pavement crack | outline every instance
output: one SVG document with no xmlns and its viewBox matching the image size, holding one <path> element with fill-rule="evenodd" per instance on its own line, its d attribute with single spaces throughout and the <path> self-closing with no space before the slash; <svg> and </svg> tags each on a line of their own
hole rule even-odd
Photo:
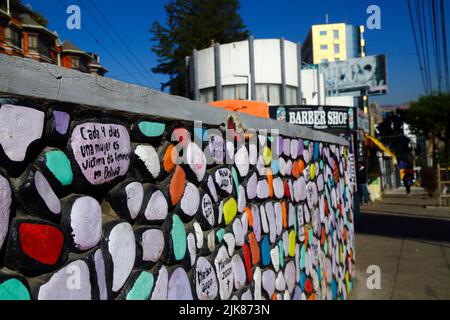
<svg viewBox="0 0 450 320">
<path fill-rule="evenodd" d="M 395 273 L 394 278 L 390 300 L 393 300 L 394 298 L 395 289 L 397 281 L 398 274 L 399 274 L 401 258 L 404 246 L 405 239 L 402 239 L 400 250 L 397 262 L 397 265 Z"/>
</svg>

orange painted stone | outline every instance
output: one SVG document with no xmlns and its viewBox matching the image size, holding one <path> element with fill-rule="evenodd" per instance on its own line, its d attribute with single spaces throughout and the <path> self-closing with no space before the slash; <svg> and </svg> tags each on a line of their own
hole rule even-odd
<svg viewBox="0 0 450 320">
<path fill-rule="evenodd" d="M 305 164 L 303 160 L 299 160 L 298 163 L 299 174 L 301 175 L 303 172 L 305 168 Z"/>
<path fill-rule="evenodd" d="M 245 208 L 245 213 L 247 216 L 248 222 L 250 227 L 253 227 L 253 216 L 252 212 L 250 208 Z"/>
<path fill-rule="evenodd" d="M 172 151 L 176 150 L 175 149 L 173 145 L 171 143 L 167 149 L 164 156 L 163 161 L 163 168 L 165 172 L 170 173 L 173 169 L 175 167 L 176 153 Z"/>
<path fill-rule="evenodd" d="M 287 206 L 286 201 L 282 201 L 282 214 L 283 224 L 283 228 L 287 229 L 288 225 L 288 221 Z"/>
<path fill-rule="evenodd" d="M 296 162 L 293 166 L 292 171 L 292 176 L 296 179 L 298 179 L 300 176 L 300 169 Z"/>
<path fill-rule="evenodd" d="M 252 263 L 254 267 L 255 266 L 258 264 L 259 264 L 261 258 L 260 255 L 260 249 L 255 235 L 252 231 L 249 235 L 249 242 L 252 259 Z"/>
<path fill-rule="evenodd" d="M 267 179 L 269 187 L 269 197 L 272 198 L 274 197 L 273 179 L 273 175 L 271 170 L 269 169 L 267 169 Z"/>
<path fill-rule="evenodd" d="M 169 189 L 172 205 L 174 205 L 178 204 L 182 197 L 184 193 L 186 184 L 186 175 L 183 169 L 179 166 L 177 166 L 175 170 L 174 174 L 171 180 Z"/>
</svg>

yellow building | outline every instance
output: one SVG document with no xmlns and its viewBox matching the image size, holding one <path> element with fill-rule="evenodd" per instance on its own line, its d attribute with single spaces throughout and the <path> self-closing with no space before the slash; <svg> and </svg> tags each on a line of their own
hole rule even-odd
<svg viewBox="0 0 450 320">
<path fill-rule="evenodd" d="M 350 59 L 352 58 L 365 57 L 365 41 L 363 36 L 364 32 L 364 26 L 355 26 L 343 23 L 331 24 L 313 25 L 303 45 L 302 56 L 302 60 L 309 64 L 317 64 Z"/>
</svg>

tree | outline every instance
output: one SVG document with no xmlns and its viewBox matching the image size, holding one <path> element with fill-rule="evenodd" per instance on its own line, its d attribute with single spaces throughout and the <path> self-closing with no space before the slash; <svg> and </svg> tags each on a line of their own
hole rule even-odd
<svg viewBox="0 0 450 320">
<path fill-rule="evenodd" d="M 226 43 L 248 39 L 249 34 L 238 12 L 240 5 L 239 0 L 171 0 L 164 6 L 167 14 L 167 21 L 165 27 L 159 22 L 154 22 L 150 30 L 153 36 L 151 40 L 156 43 L 151 49 L 158 57 L 158 65 L 152 69 L 153 72 L 168 75 L 170 80 L 162 85 L 162 90 L 170 86 L 170 93 L 183 96 L 187 96 L 185 57 L 190 56 L 194 48 L 203 49 L 210 46 L 212 42 Z"/>
<path fill-rule="evenodd" d="M 436 94 L 422 97 L 416 102 L 412 103 L 411 107 L 407 115 L 407 120 L 410 125 L 412 130 L 418 135 L 422 135 L 431 139 L 433 146 L 433 161 L 435 166 L 437 163 L 438 157 L 438 147 L 437 140 L 441 141 L 445 147 L 445 151 L 444 155 L 447 162 L 450 158 L 450 93 L 446 93 L 444 94 Z"/>
</svg>

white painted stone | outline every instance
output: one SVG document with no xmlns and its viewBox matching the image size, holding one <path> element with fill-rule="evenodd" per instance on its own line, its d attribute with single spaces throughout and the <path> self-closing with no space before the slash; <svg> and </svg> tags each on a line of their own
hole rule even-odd
<svg viewBox="0 0 450 320">
<path fill-rule="evenodd" d="M 230 159 L 234 159 L 235 152 L 234 143 L 233 141 L 227 141 L 226 144 L 226 153 L 228 158 Z"/>
<path fill-rule="evenodd" d="M 183 213 L 191 217 L 193 217 L 197 212 L 199 208 L 200 204 L 200 194 L 198 188 L 193 184 L 189 182 L 188 182 L 185 188 L 185 191 L 183 197 L 182 197 L 180 206 Z"/>
<path fill-rule="evenodd" d="M 279 272 L 280 268 L 280 260 L 279 249 L 277 245 L 276 247 L 272 249 L 270 253 L 271 257 L 272 264 L 274 268 L 275 272 Z"/>
<path fill-rule="evenodd" d="M 168 205 L 167 201 L 165 197 L 161 191 L 158 190 L 152 194 L 148 203 L 144 214 L 147 220 L 149 221 L 162 220 L 166 219 L 166 218 L 168 214 Z"/>
<path fill-rule="evenodd" d="M 258 138 L 259 144 L 262 148 L 263 147 L 267 144 L 267 136 L 265 135 L 258 135 Z"/>
<path fill-rule="evenodd" d="M 113 264 L 113 279 L 112 290 L 117 293 L 122 288 L 132 271 L 135 262 L 136 252 L 136 244 L 133 229 L 129 223 L 120 223 L 113 228 L 110 233 L 109 236 L 108 250 L 111 255 Z"/>
<path fill-rule="evenodd" d="M 128 184 L 125 189 L 127 197 L 127 207 L 129 211 L 130 215 L 133 220 L 136 219 L 141 209 L 143 204 L 144 194 L 144 189 L 141 183 L 137 182 L 133 182 L 133 183 Z"/>
<path fill-rule="evenodd" d="M 286 165 L 285 172 L 287 176 L 290 176 L 292 174 L 293 164 L 292 160 L 288 160 L 286 163 Z"/>
<path fill-rule="evenodd" d="M 301 254 L 300 250 L 300 246 L 297 242 L 296 247 L 295 261 L 296 271 L 296 279 L 300 279 L 301 274 L 300 261 L 300 254 Z"/>
<path fill-rule="evenodd" d="M 292 139 L 291 142 L 291 146 L 290 155 L 292 159 L 296 160 L 298 158 L 299 154 L 298 155 L 299 147 L 299 141 L 296 139 Z"/>
<path fill-rule="evenodd" d="M 209 194 L 205 193 L 201 201 L 201 208 L 203 217 L 205 218 L 211 228 L 215 225 L 215 220 L 213 203 L 211 198 Z"/>
<path fill-rule="evenodd" d="M 232 269 L 231 259 L 224 245 L 219 250 L 216 257 L 214 262 L 219 283 L 219 291 L 221 300 L 228 300 L 231 296 L 233 290 L 234 284 L 234 277 Z"/>
<path fill-rule="evenodd" d="M 259 210 L 257 206 L 255 205 L 253 205 L 251 209 L 252 213 L 253 221 L 253 231 L 255 235 L 257 241 L 260 242 L 261 240 L 262 235 L 261 228 L 261 220 Z"/>
<path fill-rule="evenodd" d="M 260 176 L 265 176 L 267 171 L 267 169 L 265 165 L 265 162 L 263 156 L 259 156 L 258 159 L 256 167 L 257 171 Z"/>
<path fill-rule="evenodd" d="M 253 274 L 254 290 L 254 300 L 259 301 L 263 300 L 262 299 L 262 273 L 260 268 L 258 267 L 257 266 Z"/>
<path fill-rule="evenodd" d="M 185 270 L 180 267 L 173 272 L 169 280 L 168 285 L 168 300 L 174 301 L 185 300 L 193 300 L 190 282 L 187 274 Z"/>
<path fill-rule="evenodd" d="M 277 294 L 277 301 L 282 301 L 283 299 L 283 298 L 282 294 L 278 293 Z"/>
<path fill-rule="evenodd" d="M 237 291 L 241 289 L 245 286 L 246 282 L 246 272 L 244 263 L 242 259 L 239 255 L 234 255 L 231 262 L 232 266 L 234 281 L 234 287 Z"/>
<path fill-rule="evenodd" d="M 284 276 L 282 272 L 279 272 L 276 279 L 276 290 L 282 292 L 286 290 L 286 282 Z"/>
<path fill-rule="evenodd" d="M 224 163 L 225 153 L 225 143 L 223 138 L 219 135 L 214 134 L 210 136 L 209 140 L 208 151 L 209 149 L 209 154 L 214 163 L 219 165 Z"/>
<path fill-rule="evenodd" d="M 276 198 L 280 200 L 284 198 L 284 185 L 283 180 L 279 177 L 278 177 L 273 180 L 273 184 L 274 194 Z"/>
<path fill-rule="evenodd" d="M 200 256 L 196 264 L 195 273 L 195 279 L 196 293 L 199 300 L 213 300 L 217 298 L 218 292 L 218 283 L 215 271 L 212 265 L 207 259 Z"/>
<path fill-rule="evenodd" d="M 208 233 L 207 240 L 208 248 L 211 253 L 215 251 L 215 247 L 216 247 L 215 243 L 216 239 L 215 231 L 213 229 L 212 231 Z"/>
<path fill-rule="evenodd" d="M 224 205 L 224 201 L 222 200 L 219 205 L 219 211 L 218 220 L 218 224 L 221 225 L 223 220 L 223 216 L 224 212 L 223 213 Z"/>
<path fill-rule="evenodd" d="M 204 244 L 204 238 L 203 231 L 199 223 L 195 222 L 193 225 L 194 227 L 196 240 L 197 242 L 197 249 L 202 249 Z"/>
<path fill-rule="evenodd" d="M 54 274 L 53 275 L 48 282 L 41 286 L 38 293 L 38 300 L 49 300 L 53 301 L 57 300 L 61 300 L 65 301 L 70 300 L 92 300 L 91 291 L 90 275 L 87 263 L 81 260 L 74 261 Z"/>
<path fill-rule="evenodd" d="M 283 246 L 285 257 L 286 259 L 289 255 L 289 231 L 287 230 L 285 231 L 284 232 L 282 238 Z"/>
<path fill-rule="evenodd" d="M 247 149 L 244 144 L 238 151 L 237 150 L 234 160 L 235 160 L 235 164 L 241 177 L 246 177 L 249 171 L 249 154 Z"/>
<path fill-rule="evenodd" d="M 276 222 L 276 232 L 277 236 L 280 236 L 282 232 L 283 228 L 283 219 L 282 206 L 280 202 L 276 202 L 274 205 L 275 218 Z"/>
<path fill-rule="evenodd" d="M 52 213 L 56 215 L 60 215 L 61 211 L 61 204 L 59 199 L 54 192 L 52 188 L 41 172 L 37 171 L 36 170 L 34 178 L 35 187 L 39 195 L 45 203 L 47 207 Z"/>
<path fill-rule="evenodd" d="M 224 236 L 224 240 L 227 246 L 229 256 L 233 256 L 236 246 L 236 241 L 232 233 L 226 233 Z"/>
<path fill-rule="evenodd" d="M 269 225 L 265 208 L 265 206 L 261 205 L 259 213 L 260 211 L 261 222 L 262 230 L 264 234 L 268 234 L 270 232 Z"/>
<path fill-rule="evenodd" d="M 241 300 L 244 301 L 251 301 L 253 300 L 252 293 L 250 289 L 249 289 L 243 293 L 241 297 Z"/>
<path fill-rule="evenodd" d="M 196 241 L 195 237 L 193 233 L 190 233 L 187 237 L 187 248 L 189 253 L 191 265 L 191 268 L 195 264 L 197 256 L 196 249 Z"/>
<path fill-rule="evenodd" d="M 244 245 L 245 241 L 245 234 L 243 231 L 242 221 L 239 219 L 235 219 L 232 226 L 233 232 L 235 238 L 236 244 L 237 247 L 241 247 Z"/>
<path fill-rule="evenodd" d="M 286 170 L 287 164 L 285 160 L 283 159 L 285 158 L 279 158 L 279 163 L 278 161 L 279 167 L 279 171 L 280 175 L 284 177 L 285 175 L 286 177 Z"/>
<path fill-rule="evenodd" d="M 165 266 L 162 266 L 158 273 L 158 275 L 153 292 L 151 298 L 151 300 L 155 300 L 159 301 L 168 299 L 168 272 Z"/>
<path fill-rule="evenodd" d="M 296 281 L 296 275 L 295 264 L 293 261 L 289 261 L 285 267 L 284 276 L 286 283 L 287 288 L 290 294 L 291 293 L 292 293 L 295 287 Z"/>
<path fill-rule="evenodd" d="M 289 291 L 285 291 L 283 296 L 283 300 L 286 301 L 290 301 L 291 299 L 291 293 L 290 295 Z"/>
<path fill-rule="evenodd" d="M 294 205 L 290 202 L 289 201 L 288 208 L 288 226 L 289 228 L 294 226 L 294 219 L 296 219 L 295 214 L 295 209 Z"/>
<path fill-rule="evenodd" d="M 218 202 L 218 196 L 216 187 L 212 176 L 209 176 L 208 179 L 207 183 L 208 189 L 215 202 Z"/>
<path fill-rule="evenodd" d="M 41 111 L 26 107 L 10 105 L 2 105 L 0 109 L 0 143 L 6 155 L 11 161 L 20 162 L 24 161 L 29 147 L 34 141 L 41 139 L 43 133 L 45 113 Z"/>
<path fill-rule="evenodd" d="M 269 196 L 269 187 L 268 183 L 266 179 L 264 179 L 258 181 L 257 190 L 257 197 L 262 200 L 267 199 Z"/>
<path fill-rule="evenodd" d="M 269 269 L 269 270 L 264 271 L 262 278 L 262 285 L 264 289 L 268 295 L 269 299 L 271 299 L 275 291 L 275 286 L 276 276 L 274 271 Z"/>
<path fill-rule="evenodd" d="M 238 199 L 238 211 L 239 213 L 243 213 L 247 205 L 246 194 L 245 188 L 241 185 L 239 186 Z"/>
<path fill-rule="evenodd" d="M 70 216 L 73 240 L 76 248 L 82 251 L 87 251 L 97 246 L 101 239 L 102 231 L 102 210 L 100 205 L 96 199 L 87 196 L 76 199 L 72 206 Z"/>
<path fill-rule="evenodd" d="M 157 178 L 159 175 L 161 170 L 160 165 L 159 156 L 157 152 L 153 146 L 149 145 L 138 145 L 136 148 L 135 153 L 139 158 L 144 163 L 146 168 L 152 176 L 153 178 Z"/>
<path fill-rule="evenodd" d="M 306 182 L 303 176 L 298 179 L 299 186 L 298 184 L 299 192 L 299 201 L 305 201 L 306 199 Z"/>
<path fill-rule="evenodd" d="M 0 250 L 1 250 L 7 235 L 9 227 L 10 214 L 12 199 L 11 187 L 7 179 L 0 175 Z"/>
<path fill-rule="evenodd" d="M 271 244 L 275 243 L 277 235 L 276 228 L 275 210 L 272 202 L 267 202 L 265 206 L 266 213 L 269 229 L 269 236 L 270 242 Z"/>
<path fill-rule="evenodd" d="M 248 200 L 253 200 L 256 198 L 257 194 L 257 187 L 258 183 L 257 174 L 255 173 L 253 173 L 251 177 L 248 179 L 247 184 L 247 196 Z"/>
<path fill-rule="evenodd" d="M 215 173 L 215 181 L 219 189 L 223 190 L 224 191 L 229 195 L 231 195 L 233 191 L 233 183 L 231 170 L 227 168 L 219 168 Z"/>
<path fill-rule="evenodd" d="M 164 234 L 161 230 L 157 229 L 151 229 L 146 231 L 142 235 L 142 240 L 141 244 L 143 252 L 143 261 L 156 263 L 160 258 L 164 250 L 165 246 Z"/>
<path fill-rule="evenodd" d="M 99 249 L 95 252 L 94 257 L 95 270 L 96 272 L 97 283 L 99 290 L 99 299 L 102 301 L 108 300 L 108 293 L 106 279 L 106 275 L 104 258 L 101 249 Z"/>
<path fill-rule="evenodd" d="M 258 149 L 256 144 L 252 143 L 249 146 L 249 164 L 254 166 L 255 165 L 257 164 L 258 158 Z"/>
<path fill-rule="evenodd" d="M 304 218 L 303 205 L 299 205 L 297 208 L 297 219 L 298 235 L 298 239 L 300 242 L 304 242 L 305 238 L 305 229 L 304 231 L 305 223 Z"/>
<path fill-rule="evenodd" d="M 241 218 L 242 226 L 242 228 L 244 236 L 245 238 L 245 236 L 248 232 L 249 226 L 249 222 L 248 217 L 246 213 L 244 213 Z"/>
<path fill-rule="evenodd" d="M 197 180 L 200 182 L 203 180 L 206 172 L 207 163 L 206 158 L 201 148 L 196 144 L 192 142 L 188 144 L 187 149 L 187 162 L 190 168 L 196 176 Z"/>
</svg>

